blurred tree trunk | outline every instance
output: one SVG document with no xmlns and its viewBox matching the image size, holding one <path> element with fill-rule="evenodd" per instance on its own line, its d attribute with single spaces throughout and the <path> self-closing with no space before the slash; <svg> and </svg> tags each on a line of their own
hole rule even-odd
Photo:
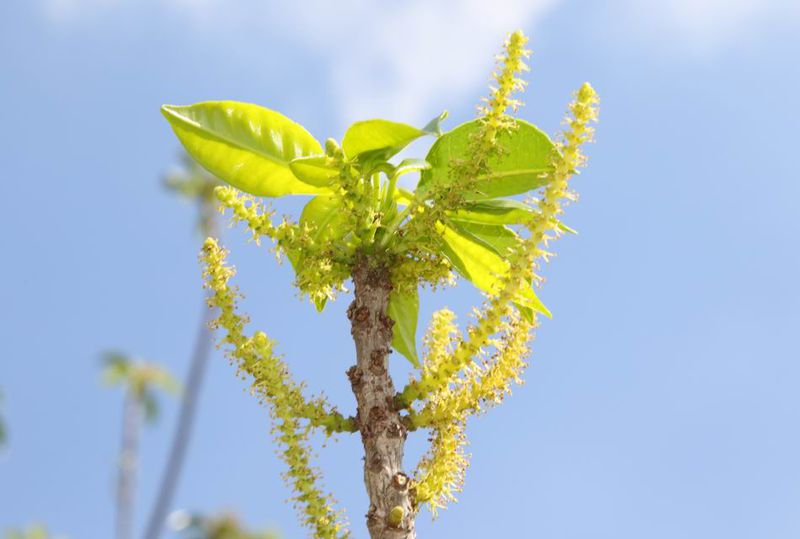
<svg viewBox="0 0 800 539">
<path fill-rule="evenodd" d="M 116 539 L 133 539 L 133 519 L 135 484 L 137 472 L 139 436 L 142 420 L 142 401 L 128 389 L 125 394 L 123 408 L 123 423 L 117 494 Z"/>
</svg>

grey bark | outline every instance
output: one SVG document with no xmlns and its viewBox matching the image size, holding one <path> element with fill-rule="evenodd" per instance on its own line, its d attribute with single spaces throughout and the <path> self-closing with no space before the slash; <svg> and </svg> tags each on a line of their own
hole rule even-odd
<svg viewBox="0 0 800 539">
<path fill-rule="evenodd" d="M 387 314 L 389 295 L 392 288 L 387 267 L 370 267 L 368 260 L 361 260 L 354 269 L 355 298 L 348 310 L 357 356 L 357 364 L 347 372 L 357 401 L 357 418 L 365 452 L 364 478 L 370 504 L 366 519 L 371 539 L 414 539 L 416 535 L 414 525 L 415 508 L 413 504 L 414 494 L 409 488 L 408 476 L 403 472 L 403 454 L 407 431 L 398 410 L 394 406 L 395 389 L 388 371 L 388 358 L 391 348 L 393 322 Z"/>
</svg>

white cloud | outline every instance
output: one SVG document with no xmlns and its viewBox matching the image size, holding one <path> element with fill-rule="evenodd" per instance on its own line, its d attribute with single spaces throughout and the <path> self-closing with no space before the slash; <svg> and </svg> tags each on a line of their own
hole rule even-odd
<svg viewBox="0 0 800 539">
<path fill-rule="evenodd" d="M 292 3 L 257 0 L 43 0 L 46 14 L 58 25 L 116 16 L 121 18 L 134 9 L 141 9 L 150 16 L 169 15 L 187 22 L 198 34 L 222 44 L 238 37 L 262 43 L 266 34 L 278 47 L 296 48 L 319 58 L 329 71 L 329 83 L 343 124 L 359 118 L 378 116 L 420 123 L 447 106 L 457 102 L 487 80 L 492 54 L 496 53 L 505 34 L 522 26 L 529 31 L 563 0 L 397 0 L 382 2 L 371 0 L 304 0 Z M 796 19 L 800 12 L 799 0 L 611 0 L 603 6 L 612 17 L 601 24 L 626 46 L 650 42 L 669 54 L 713 53 L 765 31 L 774 22 Z"/>
<path fill-rule="evenodd" d="M 152 8 L 190 19 L 197 32 L 212 36 L 225 34 L 262 36 L 267 32 L 284 47 L 299 47 L 320 58 L 329 70 L 331 87 L 344 122 L 371 116 L 379 116 L 412 122 L 423 122 L 480 84 L 487 82 L 493 54 L 497 53 L 506 34 L 521 27 L 530 29 L 552 8 L 562 0 L 411 0 L 385 2 L 362 0 L 305 0 L 293 3 L 273 3 L 256 0 L 97 0 L 45 0 L 47 15 L 58 24 L 71 24 L 78 20 L 110 15 L 143 3 Z"/>
<path fill-rule="evenodd" d="M 428 0 L 407 0 L 371 10 L 366 2 L 350 2 L 356 7 L 343 13 L 366 13 L 361 17 L 330 12 L 328 20 L 337 20 L 336 30 L 317 29 L 317 50 L 327 48 L 329 52 L 333 87 L 347 119 L 375 115 L 422 121 L 462 95 L 488 79 L 488 71 L 505 35 L 520 26 L 533 27 L 559 0 L 463 0 L 459 2 L 436 2 Z"/>
<path fill-rule="evenodd" d="M 657 2 L 637 0 L 622 0 L 617 6 L 616 14 L 627 19 L 639 35 L 658 42 L 660 46 L 675 52 L 683 53 L 688 51 L 703 55 L 714 54 L 736 44 L 744 43 L 768 31 L 774 25 L 796 20 L 800 14 L 800 3 L 796 0 L 673 0 Z"/>
</svg>

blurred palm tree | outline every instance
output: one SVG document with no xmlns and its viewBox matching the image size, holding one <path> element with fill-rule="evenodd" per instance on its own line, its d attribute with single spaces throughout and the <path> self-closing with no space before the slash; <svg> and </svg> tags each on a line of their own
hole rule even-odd
<svg viewBox="0 0 800 539">
<path fill-rule="evenodd" d="M 196 204 L 198 208 L 198 221 L 197 225 L 203 239 L 208 236 L 216 234 L 216 218 L 217 214 L 214 190 L 217 186 L 223 185 L 221 181 L 201 167 L 188 155 L 184 154 L 179 158 L 181 165 L 166 173 L 163 179 L 164 186 L 181 197 Z"/>
<path fill-rule="evenodd" d="M 164 368 L 154 363 L 138 360 L 118 352 L 109 352 L 104 355 L 103 382 L 109 386 L 121 386 L 124 390 L 123 419 L 121 449 L 118 474 L 116 533 L 117 539 L 132 539 L 133 529 L 133 505 L 138 456 L 138 445 L 140 432 L 143 422 L 154 422 L 158 415 L 158 403 L 156 397 L 158 391 L 176 394 L 179 389 L 179 384 Z"/>
<path fill-rule="evenodd" d="M 144 536 L 145 539 L 158 539 L 162 533 L 180 476 L 193 429 L 199 395 L 212 346 L 212 338 L 208 327 L 214 313 L 208 307 L 204 298 L 189 367 L 184 383 L 185 391 L 182 398 L 169 455 L 154 505 L 151 511 Z M 217 216 L 214 189 L 222 183 L 202 168 L 187 155 L 183 154 L 181 158 L 181 166 L 165 175 L 164 184 L 166 188 L 197 206 L 197 226 L 202 239 L 217 235 Z"/>
</svg>

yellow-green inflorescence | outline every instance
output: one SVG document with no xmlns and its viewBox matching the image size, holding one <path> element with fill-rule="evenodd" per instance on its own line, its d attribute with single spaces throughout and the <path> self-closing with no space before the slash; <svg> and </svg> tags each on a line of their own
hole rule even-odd
<svg viewBox="0 0 800 539">
<path fill-rule="evenodd" d="M 559 235 L 563 227 L 559 220 L 565 204 L 576 198 L 569 188 L 569 180 L 585 162 L 580 146 L 592 139 L 592 124 L 597 118 L 597 96 L 589 84 L 582 85 L 570 106 L 565 130 L 552 155 L 550 171 L 539 199 L 529 201 L 534 209 L 529 220 L 518 227 L 515 244 L 504 257 L 507 267 L 462 335 L 452 313 L 446 309 L 436 312 L 424 339 L 425 356 L 421 371 L 396 397 L 397 406 L 408 411 L 407 426 L 431 429 L 431 446 L 413 475 L 417 501 L 428 505 L 434 513 L 453 501 L 462 484 L 468 461 L 465 431 L 467 419 L 502 401 L 520 379 L 529 355 L 530 340 L 537 322 L 535 313 L 518 305 L 527 288 L 542 281 L 536 273 L 538 261 L 548 259 L 547 243 Z M 362 179 L 353 164 L 341 163 L 341 151 L 329 144 L 326 153 L 341 166 L 339 176 L 330 186 L 341 216 L 342 236 L 332 238 L 306 221 L 273 223 L 273 213 L 258 199 L 229 187 L 216 187 L 215 195 L 223 209 L 247 226 L 256 242 L 266 237 L 274 242 L 277 254 L 286 256 L 295 268 L 297 288 L 319 306 L 342 290 L 358 256 L 379 256 L 391 271 L 392 286 L 400 293 L 415 292 L 420 283 L 435 286 L 453 282 L 452 264 L 442 253 L 436 232 L 465 204 L 476 183 L 505 152 L 500 136 L 516 128 L 516 121 L 507 112 L 521 106 L 515 95 L 525 87 L 518 75 L 527 70 L 526 37 L 518 31 L 508 37 L 494 77 L 495 85 L 479 110 L 481 123 L 470 139 L 468 157 L 451 162 L 448 181 L 431 185 L 426 193 L 416 193 L 399 215 L 380 183 L 379 171 Z M 317 487 L 317 473 L 309 464 L 311 453 L 307 445 L 311 427 L 323 427 L 327 432 L 356 431 L 355 421 L 334 411 L 322 399 L 305 400 L 302 386 L 291 381 L 285 364 L 273 351 L 273 344 L 262 331 L 245 337 L 246 318 L 235 312 L 237 292 L 227 284 L 235 270 L 225 265 L 225 253 L 213 239 L 207 239 L 203 251 L 206 285 L 212 291 L 210 304 L 221 311 L 214 325 L 227 331 L 222 343 L 231 345 L 228 355 L 242 374 L 253 378 L 252 391 L 269 404 L 277 439 L 282 445 L 282 456 L 289 468 L 285 477 L 293 487 L 304 519 L 318 537 L 339 537 L 345 533 L 339 514 L 331 508 L 330 498 Z M 375 237 L 383 219 L 387 221 L 381 240 Z M 389 516 L 401 523 L 403 507 Z"/>
<path fill-rule="evenodd" d="M 505 54 L 497 60 L 502 69 L 493 75 L 498 87 L 493 87 L 483 106 L 479 107 L 481 126 L 470 141 L 470 158 L 451 164 L 452 174 L 457 184 L 446 189 L 434 200 L 432 207 L 418 205 L 422 212 L 409 222 L 410 235 L 430 236 L 429 230 L 445 219 L 445 211 L 455 211 L 463 202 L 464 194 L 470 191 L 473 181 L 489 168 L 489 159 L 501 155 L 503 150 L 498 140 L 499 133 L 513 129 L 515 125 L 513 118 L 506 113 L 509 108 L 516 110 L 522 102 L 513 98 L 514 94 L 524 89 L 525 84 L 517 75 L 529 69 L 523 60 L 531 54 L 525 47 L 527 39 L 521 31 L 511 33 L 505 44 Z M 428 394 L 444 384 L 476 355 L 495 331 L 504 317 L 509 315 L 513 308 L 510 302 L 514 300 L 523 286 L 529 286 L 530 279 L 525 279 L 532 265 L 533 254 L 529 249 L 519 248 L 517 256 L 512 257 L 505 281 L 496 294 L 489 298 L 487 307 L 478 314 L 477 322 L 469 328 L 469 337 L 461 343 L 451 356 L 451 361 L 427 375 L 423 373 L 421 379 L 408 385 L 401 396 L 402 402 L 408 404 Z"/>
<path fill-rule="evenodd" d="M 450 164 L 450 181 L 432 188 L 425 196 L 427 203 L 417 196 L 411 202 L 405 212 L 412 218 L 403 229 L 405 239 L 399 246 L 425 251 L 431 236 L 430 231 L 439 223 L 445 221 L 445 213 L 457 210 L 466 202 L 465 196 L 472 191 L 477 178 L 488 171 L 490 159 L 500 156 L 504 152 L 498 136 L 516 128 L 515 120 L 506 113 L 510 109 L 516 111 L 522 102 L 512 97 L 525 88 L 525 83 L 518 75 L 528 70 L 525 60 L 531 53 L 524 47 L 528 40 L 520 30 L 511 34 L 504 44 L 504 54 L 498 58 L 499 71 L 492 74 L 497 87 L 492 87 L 489 96 L 479 108 L 480 129 L 472 135 L 469 145 L 469 158 L 456 160 Z"/>
<path fill-rule="evenodd" d="M 321 240 L 318 236 L 316 228 L 306 223 L 294 223 L 285 219 L 277 226 L 272 223 L 272 212 L 267 209 L 259 199 L 230 187 L 219 187 L 214 191 L 222 211 L 230 210 L 232 214 L 232 221 L 245 223 L 257 244 L 264 236 L 275 242 L 277 254 L 286 256 L 291 262 L 295 270 L 296 276 L 295 284 L 302 294 L 306 295 L 316 304 L 335 298 L 336 294 L 344 289 L 344 283 L 350 276 L 349 253 L 336 253 L 331 250 L 330 243 Z"/>
<path fill-rule="evenodd" d="M 355 427 L 352 420 L 344 418 L 334 410 L 329 410 L 323 399 L 306 400 L 302 394 L 303 386 L 293 382 L 282 359 L 273 352 L 274 343 L 262 332 L 258 331 L 251 338 L 245 335 L 244 330 L 248 319 L 236 312 L 237 291 L 228 284 L 236 271 L 225 264 L 226 253 L 213 238 L 207 238 L 200 257 L 204 266 L 205 285 L 210 290 L 209 305 L 220 310 L 212 326 L 226 331 L 220 343 L 231 345 L 226 354 L 236 366 L 240 375 L 252 379 L 251 391 L 268 405 L 273 422 L 272 430 L 281 447 L 280 455 L 289 468 L 283 475 L 295 492 L 294 499 L 304 522 L 320 538 L 348 537 L 340 512 L 333 510 L 331 498 L 318 487 L 319 473 L 310 464 L 312 453 L 308 445 L 311 427 L 317 426 L 325 428 L 329 433 L 335 431 L 352 431 Z"/>
<path fill-rule="evenodd" d="M 467 417 L 482 411 L 486 406 L 498 403 L 508 394 L 512 383 L 521 383 L 521 374 L 526 365 L 532 331 L 536 324 L 536 317 L 521 317 L 511 302 L 522 288 L 540 280 L 533 272 L 538 259 L 547 259 L 546 243 L 560 234 L 561 226 L 559 220 L 564 204 L 576 198 L 567 185 L 569 180 L 586 161 L 579 147 L 593 138 L 591 123 L 597 120 L 597 95 L 589 84 L 583 84 L 569 108 L 565 131 L 552 158 L 552 171 L 542 197 L 535 203 L 538 210 L 526 225 L 529 234 L 519 241 L 509 258 L 509 269 L 496 292 L 489 295 L 483 309 L 477 312 L 476 319 L 463 338 L 455 325 L 453 314 L 446 310 L 436 313 L 425 338 L 427 352 L 422 371 L 417 379 L 408 384 L 398 399 L 400 405 L 412 406 L 417 399 L 421 403 L 410 408 L 410 421 L 413 426 L 430 428 L 433 432 L 431 449 L 421 461 L 415 474 L 418 501 L 427 503 L 433 512 L 454 500 L 454 493 L 460 489 L 468 462 L 464 450 L 465 443 L 464 428 Z"/>
</svg>

